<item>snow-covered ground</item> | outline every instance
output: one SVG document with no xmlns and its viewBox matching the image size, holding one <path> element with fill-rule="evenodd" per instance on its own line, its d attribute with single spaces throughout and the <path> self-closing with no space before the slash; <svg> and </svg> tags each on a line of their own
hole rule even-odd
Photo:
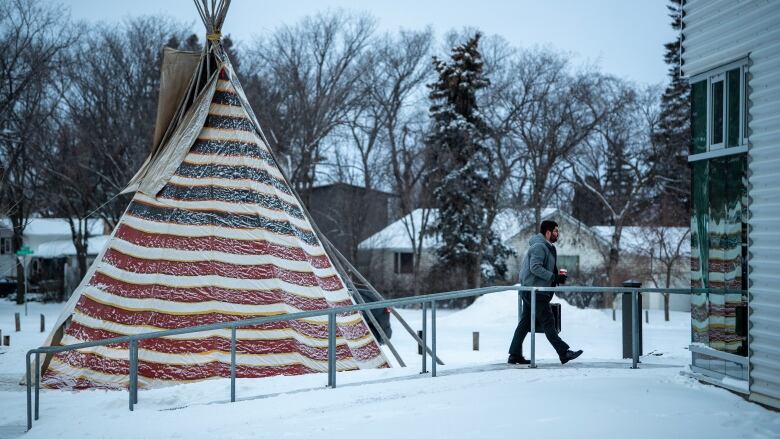
<svg viewBox="0 0 780 439">
<path fill-rule="evenodd" d="M 129 412 L 127 392 L 85 391 L 81 392 L 41 391 L 41 418 L 24 438 L 77 437 L 81 438 L 268 437 L 302 438 L 319 437 L 421 438 L 616 437 L 621 436 L 647 438 L 684 437 L 728 438 L 745 437 L 780 437 L 780 415 L 724 390 L 679 375 L 689 362 L 690 315 L 672 312 L 671 322 L 663 322 L 661 311 L 650 311 L 650 323 L 644 326 L 644 353 L 640 370 L 629 369 L 630 360 L 621 360 L 620 318 L 614 322 L 609 311 L 581 310 L 562 304 L 563 338 L 574 348 L 585 349 L 583 357 L 562 367 L 543 335 L 537 338 L 538 369 L 505 366 L 506 352 L 516 321 L 516 294 L 511 292 L 482 297 L 465 311 L 438 311 L 438 351 L 447 366 L 440 366 L 438 378 L 420 375 L 421 359 L 412 340 L 395 320 L 393 341 L 409 367 L 338 373 L 336 389 L 326 389 L 327 374 L 237 380 L 237 403 L 229 403 L 229 380 L 217 380 L 140 392 L 135 412 Z M 24 309 L 0 300 L 0 330 L 12 338 L 11 348 L 0 347 L 0 437 L 18 437 L 25 431 L 25 388 L 16 384 L 24 371 L 24 352 L 42 342 L 46 335 L 39 332 L 39 315 L 44 312 L 48 326 L 54 322 L 61 306 L 32 303 L 20 333 L 13 332 L 13 313 Z M 401 312 L 415 329 L 420 327 L 421 311 L 407 310 Z M 480 331 L 480 352 L 472 351 L 472 331 Z"/>
</svg>

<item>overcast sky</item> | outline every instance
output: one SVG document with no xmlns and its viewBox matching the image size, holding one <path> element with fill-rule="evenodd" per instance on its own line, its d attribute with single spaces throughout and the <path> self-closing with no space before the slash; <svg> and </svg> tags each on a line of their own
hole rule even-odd
<svg viewBox="0 0 780 439">
<path fill-rule="evenodd" d="M 254 37 L 272 32 L 280 24 L 293 24 L 305 16 L 329 9 L 339 9 L 368 13 L 378 19 L 380 30 L 421 29 L 428 25 L 432 26 L 438 38 L 451 29 L 475 27 L 487 34 L 499 34 L 516 47 L 547 46 L 572 53 L 577 63 L 596 63 L 603 71 L 641 83 L 666 83 L 667 66 L 663 63 L 663 44 L 675 38 L 664 0 L 472 0 L 468 1 L 454 0 L 285 0 L 279 1 L 233 0 L 222 32 L 247 43 Z M 129 16 L 161 13 L 192 24 L 194 31 L 204 32 L 192 0 L 70 0 L 65 3 L 71 8 L 73 18 L 112 23 Z"/>
</svg>

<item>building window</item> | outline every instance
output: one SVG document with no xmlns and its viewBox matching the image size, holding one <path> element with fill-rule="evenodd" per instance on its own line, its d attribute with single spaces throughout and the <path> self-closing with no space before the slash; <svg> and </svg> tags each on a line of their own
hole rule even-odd
<svg viewBox="0 0 780 439">
<path fill-rule="evenodd" d="M 690 160 L 692 167 L 691 268 L 691 287 L 705 289 L 707 293 L 694 293 L 691 297 L 692 340 L 719 351 L 738 356 L 746 356 L 748 352 L 747 323 L 746 316 L 748 289 L 748 185 L 747 160 L 748 116 L 747 112 L 748 92 L 748 59 L 743 59 L 691 78 L 691 125 L 692 139 Z M 747 380 L 747 370 L 743 363 L 726 359 L 731 357 L 693 353 L 693 367 L 740 379 Z"/>
<path fill-rule="evenodd" d="M 579 273 L 579 263 L 580 259 L 578 255 L 557 255 L 557 266 L 559 269 L 563 268 L 567 270 L 569 276 L 577 276 Z"/>
<path fill-rule="evenodd" d="M 401 252 L 395 252 L 394 255 L 394 273 L 399 274 L 409 274 L 413 273 L 413 253 Z"/>
<path fill-rule="evenodd" d="M 692 141 L 691 150 L 692 160 L 698 154 L 734 147 L 747 146 L 747 82 L 748 78 L 747 65 L 747 60 L 730 64 L 694 77 L 691 81 L 691 123 Z"/>
<path fill-rule="evenodd" d="M 0 254 L 12 254 L 12 238 L 0 238 Z"/>
</svg>

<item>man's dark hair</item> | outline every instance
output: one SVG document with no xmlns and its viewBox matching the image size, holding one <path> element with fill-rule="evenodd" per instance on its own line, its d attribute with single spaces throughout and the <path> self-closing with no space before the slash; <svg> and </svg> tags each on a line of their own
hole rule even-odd
<svg viewBox="0 0 780 439">
<path fill-rule="evenodd" d="M 543 221 L 542 222 L 540 228 L 540 233 L 543 235 L 548 231 L 552 232 L 558 225 L 555 221 L 547 220 Z"/>
</svg>

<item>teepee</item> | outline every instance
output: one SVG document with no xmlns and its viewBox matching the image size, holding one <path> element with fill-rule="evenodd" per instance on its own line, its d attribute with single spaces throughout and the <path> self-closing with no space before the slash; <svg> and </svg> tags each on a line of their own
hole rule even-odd
<svg viewBox="0 0 780 439">
<path fill-rule="evenodd" d="M 147 332 L 354 304 L 346 273 L 279 168 L 220 43 L 220 31 L 230 0 L 200 4 L 195 1 L 208 32 L 206 47 L 200 55 L 165 50 L 155 144 L 151 154 L 125 191 L 135 194 L 106 245 L 67 304 L 47 341 L 48 345 L 64 345 Z M 237 377 L 254 377 L 311 373 L 327 371 L 327 316 L 246 327 L 237 329 Z M 140 388 L 230 376 L 230 329 L 139 341 L 138 383 Z M 127 388 L 129 367 L 127 343 L 62 352 L 46 358 L 42 368 L 42 385 L 57 388 Z M 337 316 L 337 370 L 388 367 L 388 362 L 360 312 Z"/>
</svg>

